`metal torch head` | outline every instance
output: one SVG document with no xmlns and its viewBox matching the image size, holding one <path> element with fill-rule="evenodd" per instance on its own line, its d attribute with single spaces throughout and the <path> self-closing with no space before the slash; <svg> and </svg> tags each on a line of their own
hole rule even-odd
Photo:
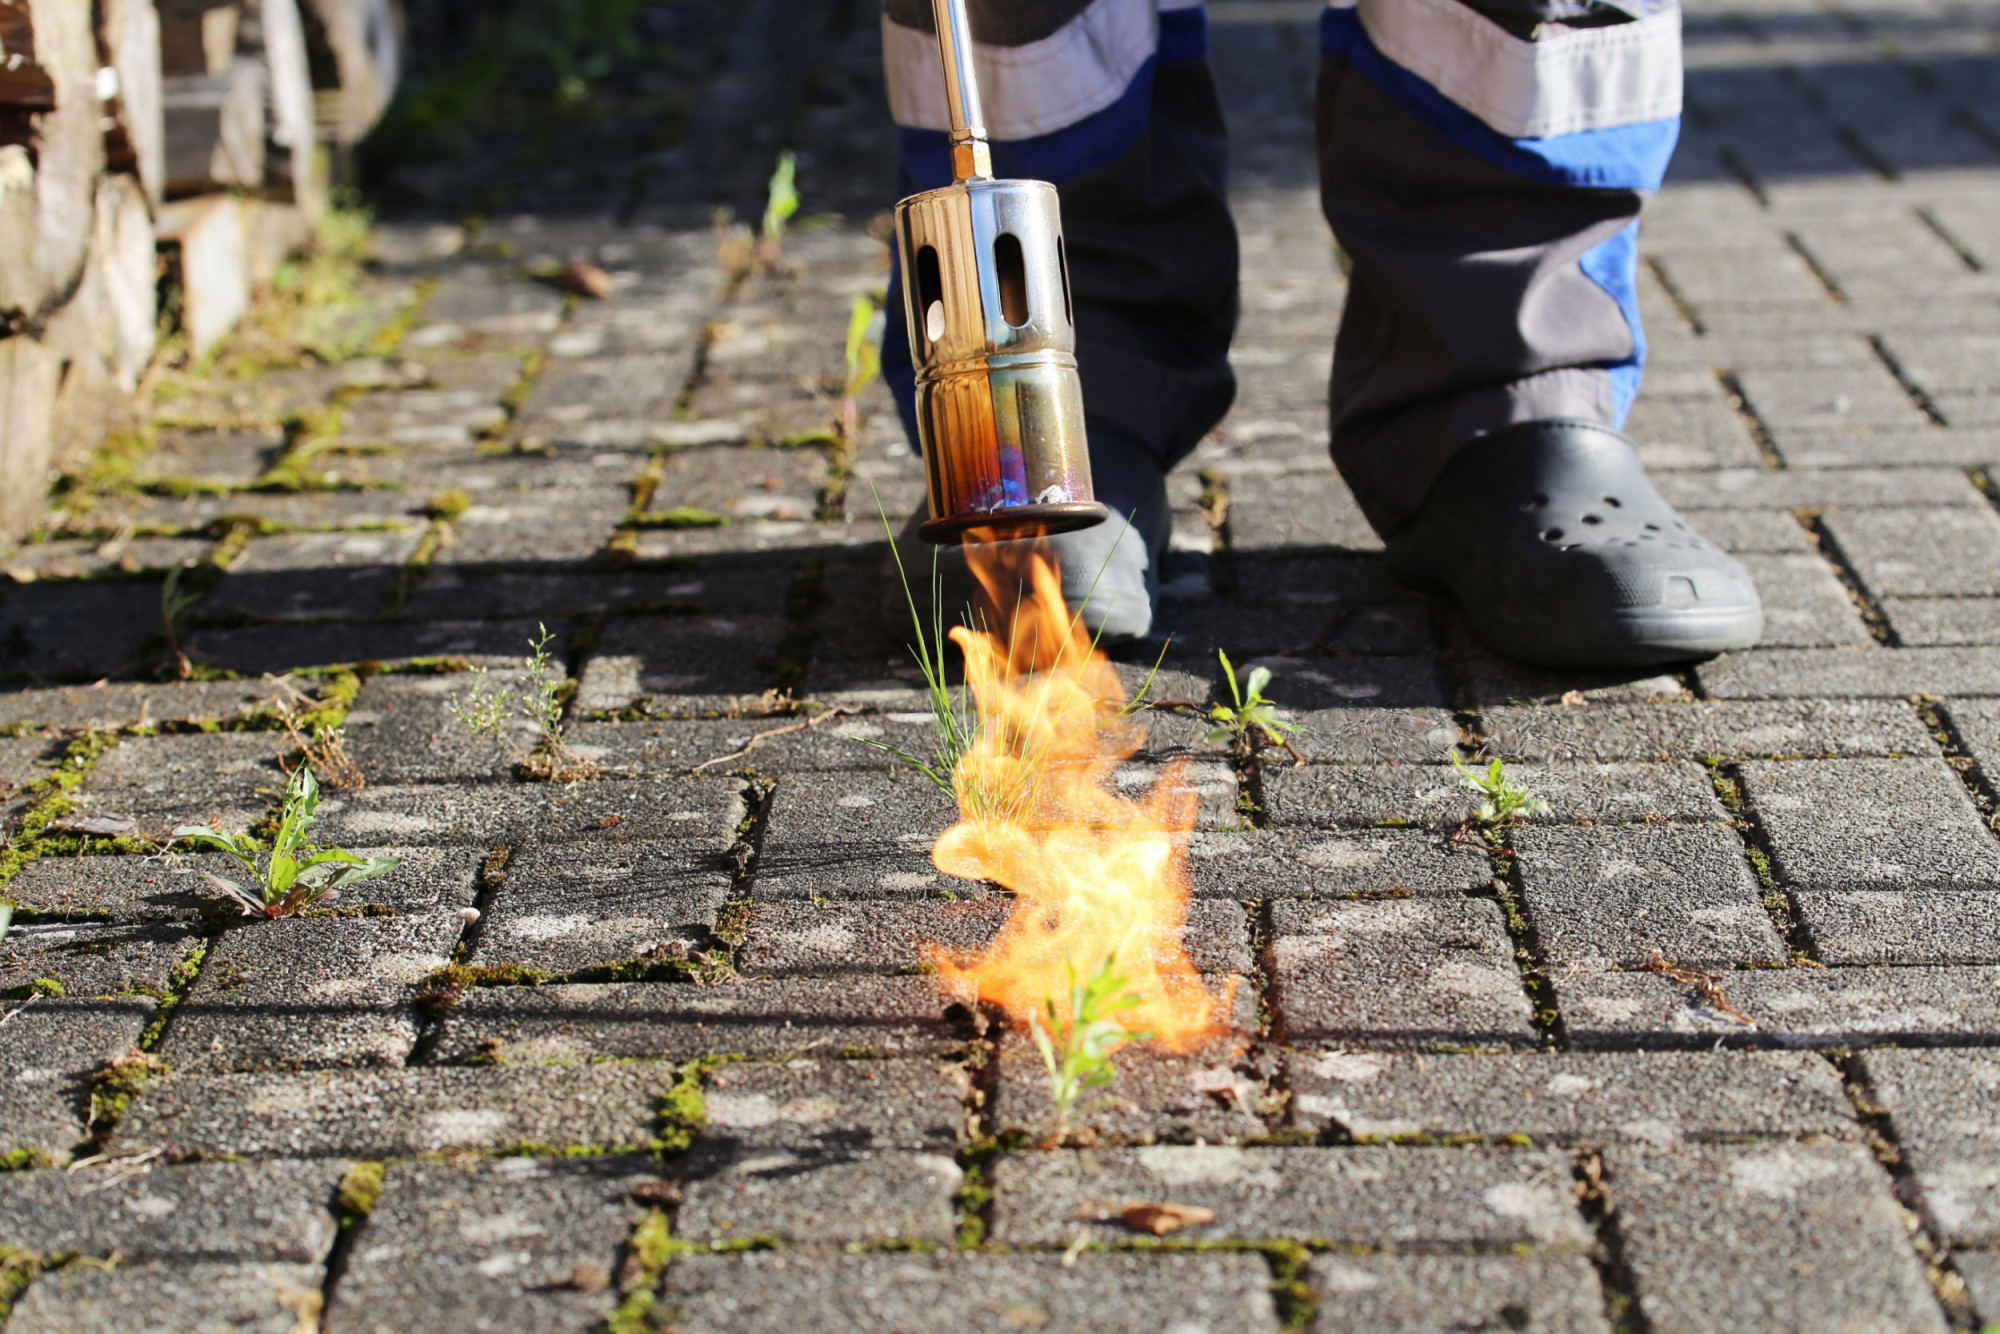
<svg viewBox="0 0 2000 1334">
<path fill-rule="evenodd" d="M 931 518 L 919 531 L 924 540 L 961 543 L 970 529 L 990 530 L 997 539 L 1049 534 L 1091 526 L 1109 516 L 1093 495 L 1058 197 L 1054 187 L 1041 181 L 973 179 L 907 198 L 896 209 L 897 234 L 916 383 L 916 411 L 927 472 Z"/>
</svg>

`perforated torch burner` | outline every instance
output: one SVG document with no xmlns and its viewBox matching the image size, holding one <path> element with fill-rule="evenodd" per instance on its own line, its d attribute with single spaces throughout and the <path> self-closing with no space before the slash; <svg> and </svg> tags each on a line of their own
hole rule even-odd
<svg viewBox="0 0 2000 1334">
<path fill-rule="evenodd" d="M 1001 539 L 1050 534 L 1092 526 L 1109 515 L 1094 498 L 1075 349 L 1075 331 L 1057 191 L 1045 181 L 994 179 L 971 61 L 970 27 L 961 0 L 933 0 L 950 117 L 954 184 L 901 200 L 895 214 L 909 334 L 916 374 L 916 407 L 932 518 L 919 529 L 924 540 L 961 543 L 973 532 Z"/>
</svg>

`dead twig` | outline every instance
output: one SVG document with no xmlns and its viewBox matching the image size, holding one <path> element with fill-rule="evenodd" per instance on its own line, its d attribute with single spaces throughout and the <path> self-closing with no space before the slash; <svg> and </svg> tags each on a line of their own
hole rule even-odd
<svg viewBox="0 0 2000 1334">
<path fill-rule="evenodd" d="M 27 1009 L 42 997 L 37 993 L 30 995 L 22 1005 L 0 1016 L 0 1027 L 4 1027 L 6 1023 Z"/>
<path fill-rule="evenodd" d="M 742 758 L 764 741 L 770 738 L 810 730 L 825 722 L 844 717 L 854 716 L 854 712 L 843 708 L 836 708 L 826 713 L 817 715 L 805 720 L 755 734 L 737 751 L 707 760 L 690 769 L 690 774 L 699 774 L 708 768 Z"/>
<path fill-rule="evenodd" d="M 1669 963 L 1659 949 L 1655 948 L 1642 966 L 1647 971 L 1662 975 L 1682 985 L 1692 988 L 1717 1011 L 1748 1027 L 1756 1027 L 1755 1021 L 1728 1002 L 1719 983 L 1711 975 Z"/>
</svg>

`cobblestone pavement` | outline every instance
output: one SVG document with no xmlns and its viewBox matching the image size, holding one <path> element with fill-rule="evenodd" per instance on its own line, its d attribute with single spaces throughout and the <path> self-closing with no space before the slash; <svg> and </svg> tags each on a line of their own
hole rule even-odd
<svg viewBox="0 0 2000 1334">
<path fill-rule="evenodd" d="M 738 0 L 650 11 L 658 62 L 612 85 L 598 108 L 401 175 L 437 217 L 481 210 L 484 227 L 386 223 L 368 290 L 373 356 L 201 385 L 161 403 L 161 448 L 59 510 L 0 601 L 0 758 L 17 914 L 0 975 L 0 1267 L 9 1332 L 150 1328 L 380 1330 L 683 1329 L 1943 1331 L 2000 1319 L 2000 343 L 2000 7 L 1701 0 L 1689 17 L 1691 119 L 1671 186 L 1648 216 L 1643 273 L 1654 366 L 1632 427 L 1665 492 L 1756 571 L 1772 612 L 1765 646 L 1673 676 L 1577 680 L 1521 671 L 1479 650 L 1453 612 L 1397 589 L 1323 454 L 1323 388 L 1341 289 L 1311 180 L 1311 5 L 1213 0 L 1217 62 L 1233 122 L 1246 290 L 1237 409 L 1178 478 L 1169 694 L 1209 698 L 1215 646 L 1271 664 L 1303 754 L 1237 766 L 1189 720 L 1161 714 L 1137 768 L 1188 755 L 1203 793 L 1189 944 L 1205 973 L 1240 973 L 1239 1036 L 1184 1059 L 1136 1051 L 1070 1148 L 1043 1150 L 1052 1114 L 1033 1051 L 916 975 L 915 941 L 978 942 L 1005 911 L 996 894 L 933 873 L 925 849 L 948 818 L 934 793 L 849 736 L 915 736 L 904 618 L 875 511 L 921 505 L 919 471 L 877 387 L 851 443 L 834 430 L 849 303 L 885 281 L 885 250 L 863 225 L 889 194 L 876 30 L 865 0 Z M 196 891 L 213 858 L 147 855 L 176 822 L 263 820 L 279 792 L 284 709 L 344 728 L 365 786 L 327 792 L 325 836 L 406 859 L 323 916 L 257 925 L 219 915 Z M 534 783 L 448 709 L 478 663 L 508 685 L 539 623 L 552 631 L 583 780 Z M 794 276 L 726 275 L 708 210 L 754 215 L 780 142 L 800 145 L 805 204 L 848 219 L 786 242 Z M 1469 808 L 1445 754 L 1454 745 L 1497 754 L 1553 806 L 1488 852 L 1450 838 Z M 1215 1218 L 1156 1243 L 1120 1222 L 1135 1200 L 1206 1206 Z M 583 256 L 610 274 L 609 299 L 576 301 L 530 275 Z M 192 557 L 200 599 L 161 636 L 162 570 Z M 155 669 L 174 647 L 229 675 L 160 685 Z M 787 700 L 850 711 L 806 728 Z"/>
</svg>

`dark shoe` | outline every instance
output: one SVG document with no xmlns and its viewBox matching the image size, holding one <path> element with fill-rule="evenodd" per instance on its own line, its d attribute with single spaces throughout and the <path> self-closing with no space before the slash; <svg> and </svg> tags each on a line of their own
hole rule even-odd
<svg viewBox="0 0 2000 1334">
<path fill-rule="evenodd" d="M 1506 656 L 1545 667 L 1595 669 L 1645 667 L 1699 658 L 1754 645 L 1762 632 L 1762 607 L 1749 574 L 1738 561 L 1703 540 L 1653 487 L 1630 440 L 1604 425 L 1581 420 L 1556 419 L 1518 424 L 1479 438 L 1453 457 L 1413 520 L 1387 543 L 1390 568 L 1404 582 L 1456 598 L 1484 643 Z"/>
</svg>

